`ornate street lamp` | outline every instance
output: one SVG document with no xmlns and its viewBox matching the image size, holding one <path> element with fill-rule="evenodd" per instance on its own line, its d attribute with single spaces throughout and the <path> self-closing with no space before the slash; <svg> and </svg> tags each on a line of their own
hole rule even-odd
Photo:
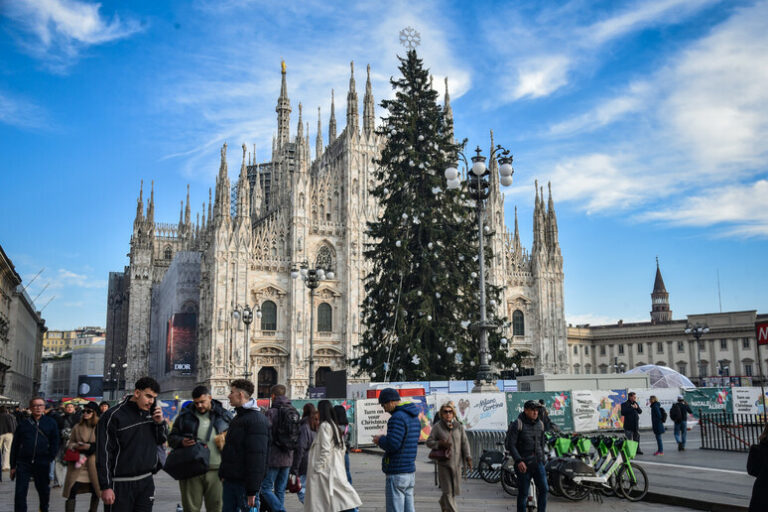
<svg viewBox="0 0 768 512">
<path fill-rule="evenodd" d="M 314 373 L 313 342 L 314 320 L 314 296 L 315 290 L 319 287 L 320 281 L 327 280 L 333 280 L 335 276 L 333 270 L 316 267 L 310 269 L 309 264 L 305 260 L 298 268 L 294 266 L 291 271 L 291 277 L 294 279 L 301 278 L 305 285 L 309 289 L 310 303 L 310 318 L 309 341 L 309 369 L 308 390 L 314 387 Z"/>
<path fill-rule="evenodd" d="M 481 155 L 481 150 L 479 146 L 475 149 L 476 155 L 471 158 L 472 163 L 471 168 L 464 154 L 460 151 L 458 157 L 463 161 L 470 197 L 475 200 L 476 212 L 478 227 L 479 251 L 479 272 L 478 279 L 480 295 L 480 321 L 476 324 L 480 337 L 480 345 L 479 350 L 480 362 L 473 392 L 488 391 L 494 381 L 489 362 L 488 332 L 495 326 L 487 322 L 486 299 L 484 236 L 484 217 L 486 200 L 489 196 L 489 184 L 490 171 L 485 165 L 486 157 Z M 499 166 L 500 181 L 502 186 L 508 186 L 512 184 L 514 170 L 512 166 L 513 159 L 509 151 L 498 144 L 491 152 L 490 159 L 497 159 Z M 447 180 L 447 189 L 458 189 L 461 184 L 457 167 L 448 167 L 444 173 Z"/>
<path fill-rule="evenodd" d="M 248 379 L 250 375 L 249 368 L 249 347 L 250 343 L 249 336 L 249 328 L 254 318 L 254 314 L 257 318 L 261 318 L 262 313 L 258 305 L 254 310 L 247 304 L 243 306 L 236 305 L 232 313 L 235 323 L 242 321 L 245 327 L 245 334 L 243 351 L 244 359 L 243 379 Z"/>
<path fill-rule="evenodd" d="M 617 357 L 614 357 L 614 363 L 613 365 L 614 373 L 624 373 L 626 370 L 626 364 L 623 362 L 619 363 Z"/>
<path fill-rule="evenodd" d="M 698 384 L 700 385 L 703 377 L 702 375 L 701 354 L 700 340 L 702 336 L 710 331 L 709 327 L 705 324 L 696 323 L 694 326 L 689 323 L 684 330 L 685 334 L 691 335 L 695 338 L 698 372 L 699 380 Z"/>
</svg>

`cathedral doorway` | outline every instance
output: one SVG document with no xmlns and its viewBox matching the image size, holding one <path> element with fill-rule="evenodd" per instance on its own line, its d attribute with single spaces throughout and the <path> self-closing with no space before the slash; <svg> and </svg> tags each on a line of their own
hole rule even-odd
<svg viewBox="0 0 768 512">
<path fill-rule="evenodd" d="M 257 398 L 270 398 L 270 391 L 272 386 L 277 384 L 277 372 L 274 367 L 264 367 L 259 370 L 257 380 Z"/>
<path fill-rule="evenodd" d="M 315 376 L 315 387 L 325 387 L 327 384 L 327 377 L 331 372 L 331 368 L 326 366 L 322 366 L 316 371 Z"/>
</svg>

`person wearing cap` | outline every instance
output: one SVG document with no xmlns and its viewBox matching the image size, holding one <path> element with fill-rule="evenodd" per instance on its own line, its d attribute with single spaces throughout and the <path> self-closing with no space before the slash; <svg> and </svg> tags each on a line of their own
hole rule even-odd
<svg viewBox="0 0 768 512">
<path fill-rule="evenodd" d="M 446 402 L 440 407 L 439 414 L 440 420 L 435 423 L 426 442 L 427 446 L 434 450 L 441 450 L 445 457 L 436 459 L 439 484 L 442 494 L 439 502 L 442 512 L 458 512 L 454 496 L 460 495 L 461 466 L 464 462 L 468 469 L 472 469 L 472 462 L 469 442 L 463 426 L 456 418 L 455 409 L 452 402 Z"/>
<path fill-rule="evenodd" d="M 539 512 L 546 512 L 546 500 L 548 491 L 547 478 L 545 467 L 545 450 L 544 425 L 538 417 L 539 404 L 531 399 L 524 403 L 524 408 L 516 420 L 510 422 L 505 441 L 505 446 L 513 458 L 518 482 L 517 508 L 518 512 L 526 512 L 527 498 L 529 493 L 531 478 L 536 484 L 538 507 Z"/>
<path fill-rule="evenodd" d="M 382 390 L 379 396 L 379 403 L 385 411 L 391 414 L 387 424 L 387 434 L 374 436 L 372 441 L 386 452 L 382 460 L 382 470 L 386 476 L 385 490 L 386 506 L 386 512 L 414 512 L 415 461 L 421 430 L 418 407 L 410 401 L 402 401 L 398 391 L 392 388 L 387 388 Z"/>
<path fill-rule="evenodd" d="M 65 507 L 65 512 L 75 512 L 77 494 L 86 493 L 91 493 L 89 512 L 96 512 L 98 509 L 101 490 L 99 486 L 95 457 L 96 447 L 96 426 L 99 420 L 100 410 L 98 405 L 94 402 L 89 402 L 84 408 L 81 419 L 72 430 L 66 449 L 79 453 L 79 460 L 67 462 L 66 476 L 64 482 L 62 496 L 66 498 Z"/>
<path fill-rule="evenodd" d="M 671 406 L 669 415 L 671 420 L 674 422 L 674 436 L 678 446 L 678 451 L 684 451 L 686 442 L 687 432 L 687 422 L 688 414 L 694 414 L 682 395 L 678 395 L 676 403 Z"/>
</svg>

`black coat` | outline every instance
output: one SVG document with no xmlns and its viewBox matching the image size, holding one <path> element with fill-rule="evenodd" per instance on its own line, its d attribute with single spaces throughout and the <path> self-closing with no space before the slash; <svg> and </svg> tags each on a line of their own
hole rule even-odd
<svg viewBox="0 0 768 512">
<path fill-rule="evenodd" d="M 271 439 L 269 422 L 265 416 L 255 408 L 255 401 L 251 400 L 247 407 L 236 407 L 237 414 L 230 424 L 222 454 L 222 459 L 218 475 L 224 480 L 245 484 L 246 496 L 253 496 L 257 494 L 266 473 L 269 444 Z"/>
<path fill-rule="evenodd" d="M 175 421 L 168 437 L 168 443 L 171 448 L 175 449 L 182 445 L 183 439 L 188 435 L 197 438 L 199 421 L 195 413 L 195 407 L 193 402 L 182 409 Z M 212 400 L 210 412 L 213 425 L 214 435 L 228 430 L 232 418 L 232 414 L 223 408 L 222 404 L 217 400 Z"/>
<path fill-rule="evenodd" d="M 521 412 L 517 420 L 510 422 L 507 433 L 505 443 L 505 447 L 511 453 L 516 466 L 520 461 L 524 462 L 528 465 L 538 462 L 543 463 L 545 459 L 544 425 L 540 420 L 532 421 L 528 419 L 524 412 Z"/>
<path fill-rule="evenodd" d="M 768 441 L 763 441 L 756 445 L 751 445 L 747 462 L 747 471 L 749 475 L 757 477 L 754 483 L 749 509 L 749 512 L 763 512 L 768 510 Z"/>
<path fill-rule="evenodd" d="M 684 402 L 677 402 L 671 406 L 669 415 L 672 416 L 672 410 L 679 409 L 680 411 L 680 417 L 683 418 L 679 421 L 675 421 L 675 423 L 680 423 L 687 422 L 688 414 L 693 414 L 692 410 L 688 404 Z"/>
<path fill-rule="evenodd" d="M 632 403 L 628 400 L 621 404 L 621 413 L 624 418 L 624 430 L 635 431 L 639 431 L 639 415 L 642 411 L 638 404 L 637 408 L 632 407 Z"/>
<path fill-rule="evenodd" d="M 55 420 L 43 414 L 37 422 L 30 416 L 19 423 L 13 437 L 10 454 L 10 467 L 15 468 L 18 462 L 22 462 L 34 464 L 49 464 L 55 457 L 59 448 L 59 430 Z"/>
<path fill-rule="evenodd" d="M 666 431 L 662 419 L 660 402 L 657 401 L 651 404 L 651 411 L 652 429 L 655 434 L 662 434 Z M 625 428 L 626 430 L 626 423 Z"/>
</svg>

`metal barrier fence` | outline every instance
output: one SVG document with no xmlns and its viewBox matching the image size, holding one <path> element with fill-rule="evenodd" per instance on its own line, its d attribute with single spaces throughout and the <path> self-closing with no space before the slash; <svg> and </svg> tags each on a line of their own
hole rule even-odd
<svg viewBox="0 0 768 512">
<path fill-rule="evenodd" d="M 502 430 L 473 430 L 466 432 L 470 446 L 470 450 L 473 462 L 474 468 L 467 474 L 467 478 L 480 478 L 477 468 L 483 450 L 504 452 L 504 447 L 497 444 L 503 443 L 506 436 L 506 431 Z"/>
<path fill-rule="evenodd" d="M 756 444 L 765 426 L 763 415 L 724 413 L 703 413 L 699 410 L 701 429 L 701 448 L 705 449 L 742 452 L 747 452 L 751 444 Z"/>
</svg>

